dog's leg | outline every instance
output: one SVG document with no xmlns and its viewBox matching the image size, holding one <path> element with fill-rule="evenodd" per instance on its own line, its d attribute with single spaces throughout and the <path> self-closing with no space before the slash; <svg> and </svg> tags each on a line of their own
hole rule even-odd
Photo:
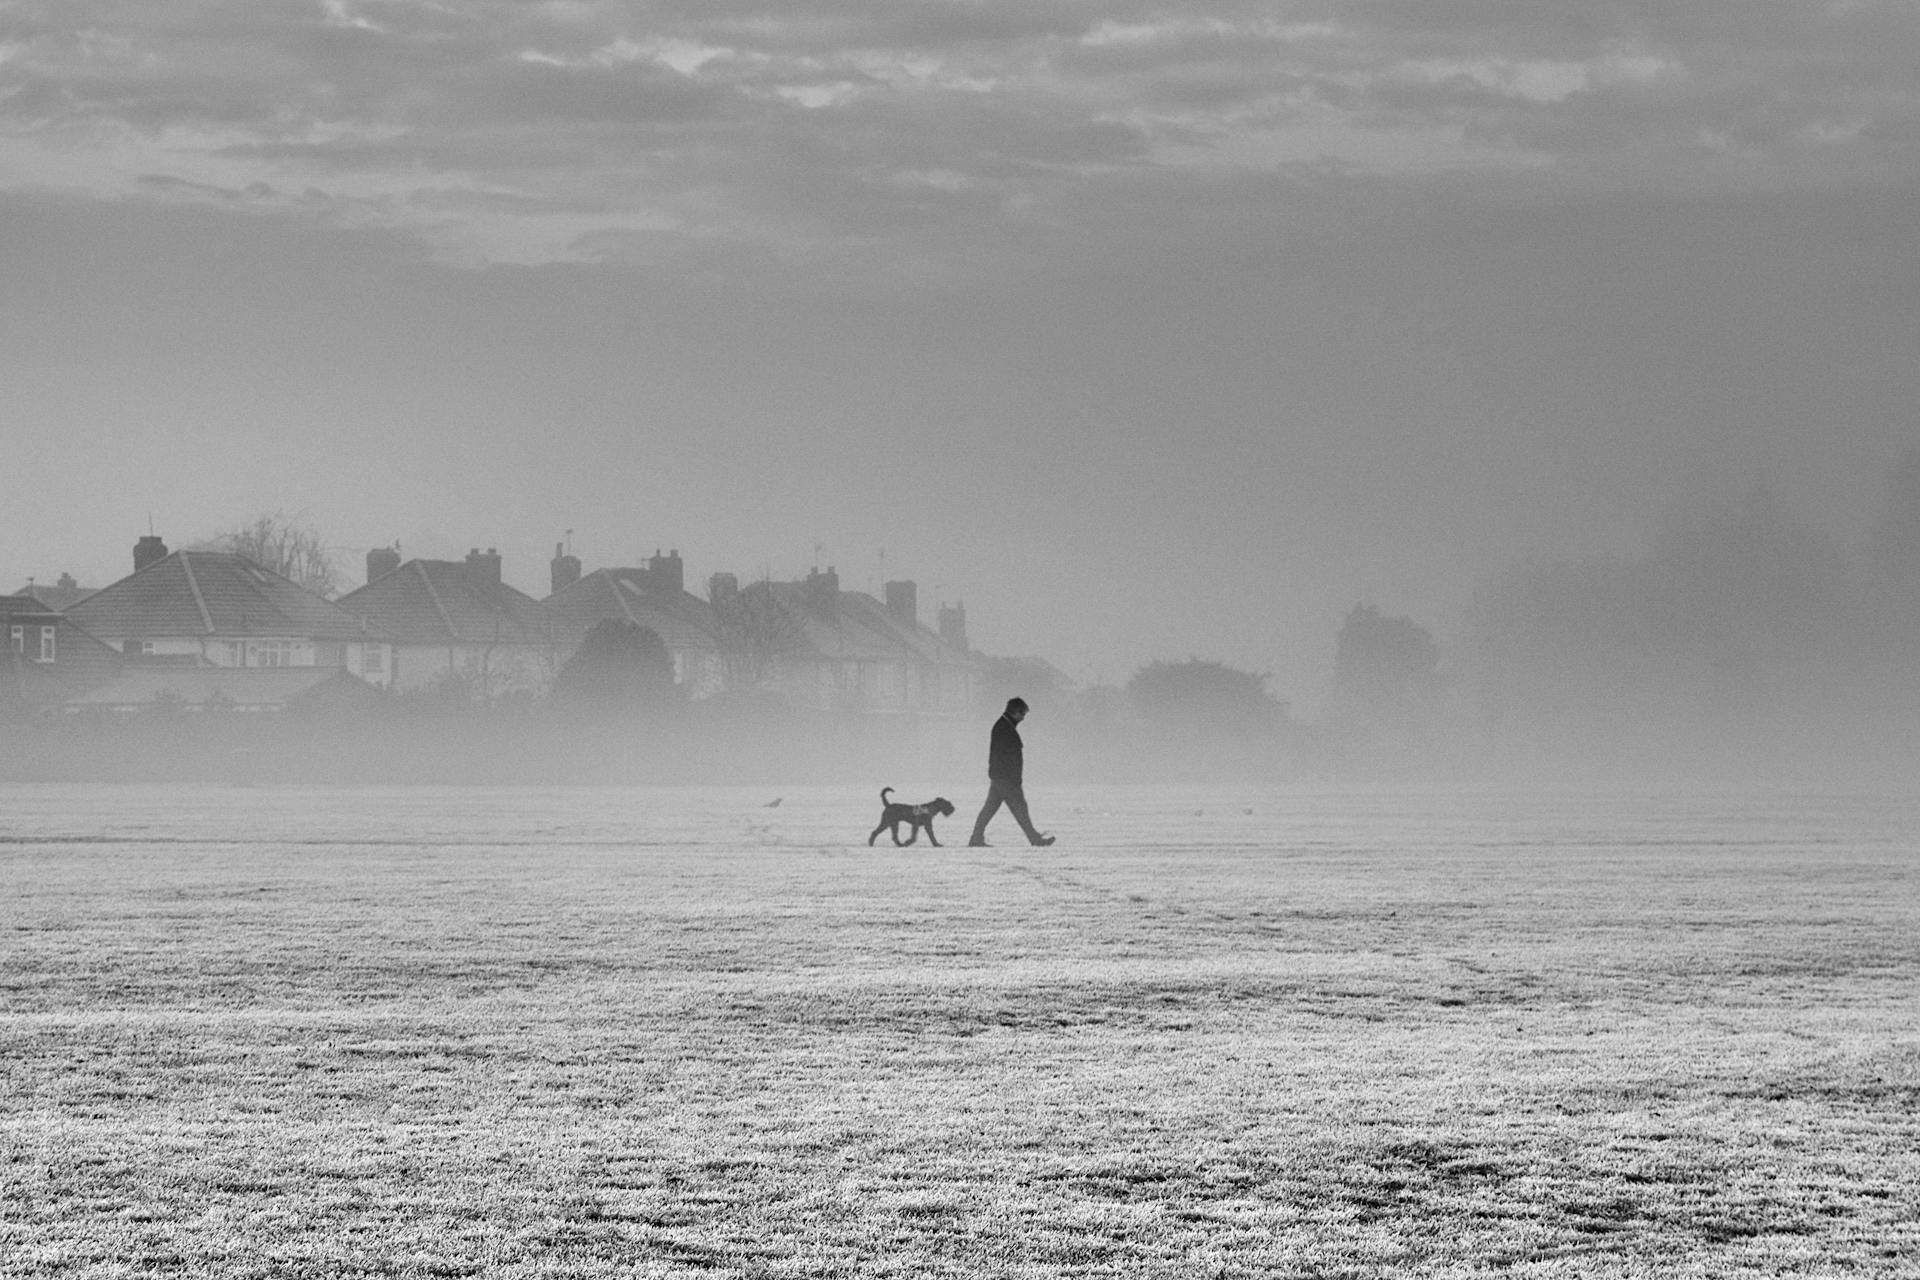
<svg viewBox="0 0 1920 1280">
<path fill-rule="evenodd" d="M 919 832 L 919 824 L 909 819 L 907 823 L 908 831 L 908 837 L 904 842 L 898 841 L 896 829 L 896 843 L 903 847 L 912 845 L 916 842 Z"/>
<path fill-rule="evenodd" d="M 881 831 L 886 830 L 888 826 L 887 822 L 883 819 L 881 823 L 874 830 L 869 837 L 869 846 L 873 845 L 878 835 Z"/>
<path fill-rule="evenodd" d="M 926 825 L 926 832 L 928 836 L 930 844 L 936 847 L 942 847 L 936 837 L 930 820 Z"/>
</svg>

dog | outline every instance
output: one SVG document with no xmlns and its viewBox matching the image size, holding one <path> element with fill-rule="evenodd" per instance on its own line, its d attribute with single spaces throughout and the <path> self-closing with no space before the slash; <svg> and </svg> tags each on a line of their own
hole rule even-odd
<svg viewBox="0 0 1920 1280">
<path fill-rule="evenodd" d="M 881 831 L 891 829 L 892 840 L 897 847 L 915 844 L 921 830 L 925 830 L 930 843 L 936 847 L 942 847 L 935 836 L 932 824 L 935 816 L 951 816 L 954 812 L 954 806 L 944 798 L 938 797 L 922 804 L 914 805 L 888 801 L 892 787 L 885 787 L 880 793 L 883 809 L 880 821 L 869 837 L 869 846 L 873 845 Z M 904 842 L 900 839 L 899 828 L 902 823 L 909 824 L 909 836 Z"/>
</svg>

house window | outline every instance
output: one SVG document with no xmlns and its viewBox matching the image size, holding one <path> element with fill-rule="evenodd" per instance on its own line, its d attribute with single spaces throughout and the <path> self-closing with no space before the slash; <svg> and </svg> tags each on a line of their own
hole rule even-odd
<svg viewBox="0 0 1920 1280">
<path fill-rule="evenodd" d="M 13 625 L 10 632 L 11 646 L 12 650 L 17 653 L 24 653 L 25 641 L 25 628 L 21 625 Z"/>
<path fill-rule="evenodd" d="M 249 644 L 250 664 L 257 667 L 285 667 L 293 665 L 294 642 L 290 641 L 264 641 Z"/>
<path fill-rule="evenodd" d="M 383 675 L 385 670 L 385 646 L 374 644 L 362 645 L 362 657 L 361 666 L 363 675 Z"/>
<path fill-rule="evenodd" d="M 56 655 L 56 626 L 41 626 L 40 631 L 40 648 L 38 661 L 45 663 L 51 663 L 55 661 Z"/>
</svg>

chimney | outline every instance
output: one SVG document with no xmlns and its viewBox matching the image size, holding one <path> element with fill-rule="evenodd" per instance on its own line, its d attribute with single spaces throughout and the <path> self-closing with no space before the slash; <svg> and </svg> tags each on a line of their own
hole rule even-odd
<svg viewBox="0 0 1920 1280">
<path fill-rule="evenodd" d="M 501 568 L 502 558 L 495 548 L 488 548 L 484 554 L 476 548 L 470 550 L 466 558 L 469 579 L 478 585 L 497 586 L 501 584 Z"/>
<path fill-rule="evenodd" d="M 134 549 L 134 568 L 136 573 L 167 557 L 170 552 L 160 537 L 150 534 L 139 538 Z"/>
<path fill-rule="evenodd" d="M 938 631 L 943 641 L 961 652 L 970 652 L 966 631 L 966 618 L 963 604 L 957 603 L 951 606 L 941 606 L 938 613 Z"/>
<path fill-rule="evenodd" d="M 737 575 L 726 572 L 717 572 L 709 578 L 709 602 L 717 607 L 723 607 L 730 604 L 737 599 L 740 590 Z"/>
<path fill-rule="evenodd" d="M 367 583 L 371 583 L 397 570 L 401 562 L 401 557 L 397 547 L 381 547 L 369 551 L 366 556 Z"/>
<path fill-rule="evenodd" d="M 650 589 L 677 593 L 684 591 L 684 564 L 677 549 L 671 550 L 664 556 L 656 549 L 647 566 Z"/>
<path fill-rule="evenodd" d="M 917 585 L 911 580 L 885 582 L 884 589 L 887 613 L 896 622 L 909 628 L 917 627 Z"/>
<path fill-rule="evenodd" d="M 809 607 L 822 614 L 831 615 L 837 610 L 839 587 L 837 573 L 831 564 L 825 571 L 811 570 L 804 584 L 805 594 Z"/>
<path fill-rule="evenodd" d="M 565 588 L 579 581 L 582 575 L 582 563 L 580 559 L 566 552 L 564 543 L 557 543 L 554 556 L 550 564 L 551 576 L 551 593 L 556 594 Z"/>
</svg>

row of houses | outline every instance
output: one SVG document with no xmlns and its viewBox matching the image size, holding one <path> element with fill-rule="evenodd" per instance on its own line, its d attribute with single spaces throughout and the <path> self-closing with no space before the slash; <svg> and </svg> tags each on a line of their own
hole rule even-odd
<svg viewBox="0 0 1920 1280">
<path fill-rule="evenodd" d="M 606 619 L 634 624 L 657 633 L 672 659 L 675 681 L 691 701 L 732 690 L 774 696 L 797 708 L 945 718 L 971 714 L 979 682 L 961 605 L 939 608 L 937 630 L 920 623 L 914 582 L 887 582 L 883 598 L 843 589 L 831 566 L 797 581 L 740 583 L 733 574 L 714 574 L 704 598 L 687 590 L 679 552 L 656 553 L 639 566 L 584 571 L 580 560 L 558 545 L 550 567 L 550 594 L 539 601 L 503 581 L 499 551 L 472 549 L 463 560 L 405 559 L 392 547 L 368 552 L 366 583 L 332 601 L 235 553 L 169 549 L 158 536 L 139 538 L 131 575 L 91 593 L 65 577 L 52 589 L 32 584 L 0 600 L 0 626 L 10 642 L 0 680 L 0 710 L 134 709 L 159 703 L 261 709 L 439 688 L 484 701 L 543 695 L 591 628 Z"/>
</svg>

